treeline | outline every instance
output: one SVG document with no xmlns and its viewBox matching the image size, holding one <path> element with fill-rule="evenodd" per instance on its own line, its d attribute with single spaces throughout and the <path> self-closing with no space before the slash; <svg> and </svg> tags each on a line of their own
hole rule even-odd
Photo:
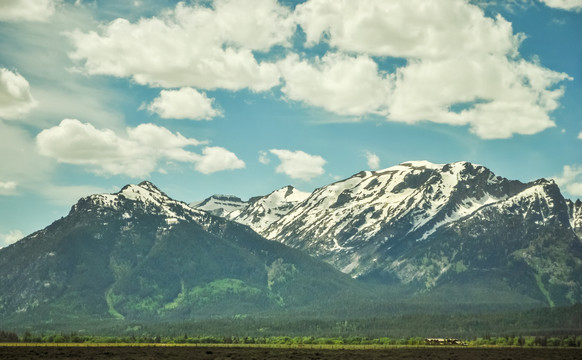
<svg viewBox="0 0 582 360">
<path fill-rule="evenodd" d="M 0 341 L 1 343 L 14 342 L 19 342 L 19 338 L 17 334 L 16 333 L 3 331 L 0 330 Z"/>
<path fill-rule="evenodd" d="M 343 345 L 362 346 L 413 346 L 428 345 L 424 337 L 415 337 L 396 339 L 387 337 L 373 338 L 353 336 L 349 337 L 293 337 L 285 336 L 263 337 L 203 336 L 190 336 L 186 335 L 175 337 L 163 336 L 159 335 L 153 336 L 123 336 L 119 337 L 70 334 L 34 335 L 28 332 L 21 337 L 12 332 L 0 331 L 0 342 L 20 343 L 51 343 L 106 344 L 174 344 L 178 345 L 185 344 L 243 344 L 292 346 L 311 345 L 334 345 L 339 346 Z M 462 342 L 468 346 L 501 346 L 524 347 L 571 347 L 582 348 L 582 336 L 506 336 L 466 339 Z"/>
</svg>

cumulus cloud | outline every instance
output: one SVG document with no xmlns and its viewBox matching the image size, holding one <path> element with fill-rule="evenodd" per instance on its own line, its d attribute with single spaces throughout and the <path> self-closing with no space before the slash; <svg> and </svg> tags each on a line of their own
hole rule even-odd
<svg viewBox="0 0 582 360">
<path fill-rule="evenodd" d="M 203 152 L 202 156 L 196 161 L 195 168 L 198 171 L 204 174 L 210 174 L 218 171 L 238 169 L 245 167 L 245 163 L 241 160 L 233 153 L 221 147 L 205 147 L 202 152 Z"/>
<path fill-rule="evenodd" d="M 582 132 L 580 132 L 578 136 L 578 139 L 582 139 Z"/>
<path fill-rule="evenodd" d="M 192 138 L 187 138 L 179 133 L 172 133 L 168 129 L 151 124 L 142 124 L 134 128 L 127 128 L 125 136 L 120 136 L 108 129 L 101 130 L 88 123 L 82 123 L 75 119 L 65 119 L 58 126 L 44 130 L 37 136 L 36 140 L 39 151 L 42 155 L 53 158 L 62 163 L 87 166 L 89 170 L 100 175 L 125 175 L 136 178 L 145 177 L 158 169 L 159 162 L 163 161 L 191 163 L 195 164 L 195 168 L 206 174 L 217 171 L 241 167 L 240 160 L 235 162 L 236 156 L 223 148 L 221 152 L 217 150 L 222 148 L 205 148 L 202 155 L 186 150 L 185 147 L 201 145 L 205 143 Z M 214 168 L 207 164 L 209 158 L 219 163 Z"/>
<path fill-rule="evenodd" d="M 562 89 L 551 89 L 554 85 L 565 79 L 569 79 L 568 75 L 555 72 L 525 61 L 511 61 L 505 57 L 483 56 L 478 58 L 464 57 L 446 59 L 438 61 L 419 61 L 398 70 L 395 89 L 389 101 L 390 120 L 413 123 L 424 120 L 455 125 L 470 125 L 472 132 L 483 138 L 506 138 L 515 133 L 522 134 L 533 134 L 555 125 L 548 114 L 558 106 L 558 99 L 563 93 Z"/>
<path fill-rule="evenodd" d="M 581 11 L 582 9 L 582 0 L 541 0 L 545 5 L 549 7 L 561 9 L 566 10 Z"/>
<path fill-rule="evenodd" d="M 31 96 L 29 82 L 19 74 L 4 68 L 0 68 L 0 119 L 17 119 L 29 113 L 37 104 L 36 100 Z"/>
<path fill-rule="evenodd" d="M 208 98 L 205 93 L 201 93 L 194 89 L 189 87 L 185 87 L 178 90 L 162 90 L 159 97 L 153 100 L 147 107 L 148 110 L 159 115 L 160 117 L 164 118 L 200 120 L 208 120 L 221 115 L 221 112 L 213 108 L 213 99 Z"/>
<path fill-rule="evenodd" d="M 563 171 L 561 175 L 553 177 L 553 179 L 560 187 L 562 189 L 566 191 L 571 195 L 576 196 L 582 196 L 582 165 L 567 165 L 563 167 Z"/>
<path fill-rule="evenodd" d="M 56 2 L 55 0 L 2 0 L 0 3 L 0 21 L 46 21 L 54 13 Z"/>
<path fill-rule="evenodd" d="M 314 45 L 325 39 L 331 46 L 346 51 L 381 56 L 421 59 L 436 59 L 469 54 L 488 54 L 492 53 L 502 55 L 515 51 L 520 38 L 512 33 L 511 24 L 500 17 L 493 19 L 484 16 L 483 12 L 479 7 L 470 5 L 467 1 L 428 2 L 423 0 L 403 0 L 393 1 L 371 0 L 310 0 L 305 3 L 297 6 L 295 14 L 298 22 L 306 34 L 307 45 Z"/>
<path fill-rule="evenodd" d="M 120 18 L 102 27 L 101 32 L 88 32 L 74 31 L 70 36 L 76 48 L 70 58 L 83 62 L 88 74 L 102 74 L 132 78 L 139 84 L 167 87 L 181 87 L 190 86 L 205 89 L 222 88 L 232 90 L 248 88 L 254 91 L 265 91 L 279 84 L 279 73 L 275 64 L 257 61 L 251 51 L 266 51 L 275 45 L 287 45 L 295 29 L 290 10 L 278 4 L 277 0 L 253 0 L 249 1 L 227 0 L 215 0 L 210 8 L 199 5 L 189 6 L 179 2 L 176 8 L 157 17 L 143 18 L 135 23 Z"/>
<path fill-rule="evenodd" d="M 20 230 L 14 229 L 16 230 L 11 230 L 6 234 L 0 234 L 0 248 L 4 247 L 16 242 L 24 237 L 24 235 Z"/>
<path fill-rule="evenodd" d="M 322 107 L 328 111 L 346 115 L 363 115 L 369 113 L 380 113 L 385 106 L 391 87 L 390 80 L 379 73 L 377 64 L 369 57 L 365 55 L 354 57 L 336 53 L 328 53 L 322 59 L 317 58 L 313 61 L 301 60 L 294 53 L 279 63 L 282 75 L 285 80 L 285 84 L 282 89 L 287 98 L 304 102 L 311 105 Z"/>
<path fill-rule="evenodd" d="M 306 46 L 327 42 L 337 53 L 344 52 L 352 55 L 327 55 L 310 63 L 291 56 L 280 66 L 286 82 L 283 88 L 286 96 L 340 114 L 357 114 L 376 113 L 385 109 L 388 120 L 410 123 L 425 121 L 454 125 L 468 125 L 471 131 L 481 138 L 506 138 L 516 134 L 534 134 L 555 125 L 549 115 L 558 105 L 564 90 L 556 86 L 563 80 L 571 79 L 567 74 L 555 72 L 545 68 L 536 61 L 525 61 L 519 57 L 519 44 L 525 36 L 513 33 L 512 24 L 500 16 L 492 18 L 486 16 L 481 8 L 466 1 L 427 2 L 422 0 L 385 1 L 379 0 L 310 0 L 296 7 L 295 18 L 306 34 Z M 390 74 L 379 74 L 370 56 L 401 58 L 407 62 Z M 368 95 L 359 108 L 353 101 L 360 94 Z M 331 86 L 322 85 L 322 79 L 329 79 Z M 369 90 L 375 86 L 379 89 L 376 93 Z"/>
<path fill-rule="evenodd" d="M 375 154 L 370 152 L 366 152 L 367 163 L 369 168 L 373 170 L 377 170 L 380 166 L 380 158 Z"/>
<path fill-rule="evenodd" d="M 321 156 L 308 154 L 302 151 L 295 151 L 276 149 L 272 149 L 268 151 L 278 157 L 281 163 L 276 167 L 276 172 L 285 174 L 294 179 L 298 179 L 308 181 L 315 177 L 319 176 L 325 173 L 323 166 L 326 162 Z"/>
</svg>

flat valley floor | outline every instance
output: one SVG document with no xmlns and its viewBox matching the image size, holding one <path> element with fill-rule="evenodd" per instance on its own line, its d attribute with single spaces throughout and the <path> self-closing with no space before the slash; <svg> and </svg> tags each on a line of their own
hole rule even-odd
<svg viewBox="0 0 582 360">
<path fill-rule="evenodd" d="M 274 360 L 299 359 L 322 360 L 357 359 L 414 360 L 418 359 L 429 360 L 519 360 L 523 359 L 542 360 L 582 360 L 582 349 L 556 348 L 473 348 L 451 347 L 409 347 L 378 349 L 332 349 L 294 348 L 228 347 L 186 347 L 180 346 L 166 347 L 128 346 L 124 347 L 42 346 L 0 346 L 0 359 L 4 360 L 37 359 L 106 359 L 110 360 L 121 359 L 162 359 L 166 360 L 177 359 L 226 360 L 249 359 L 259 360 L 270 359 Z"/>
</svg>

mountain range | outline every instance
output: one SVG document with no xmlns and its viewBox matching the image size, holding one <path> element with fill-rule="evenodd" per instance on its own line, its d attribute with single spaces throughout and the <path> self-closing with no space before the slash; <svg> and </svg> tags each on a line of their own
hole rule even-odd
<svg viewBox="0 0 582 360">
<path fill-rule="evenodd" d="M 542 179 L 527 183 L 500 178 L 484 167 L 465 162 L 439 165 L 421 161 L 403 163 L 380 171 L 364 171 L 306 194 L 290 186 L 244 201 L 234 195 L 217 195 L 189 204 L 172 199 L 150 182 L 124 186 L 118 193 L 90 195 L 79 200 L 66 216 L 0 251 L 0 319 L 6 324 L 78 324 L 91 318 L 124 323 L 133 321 L 176 322 L 272 315 L 294 317 L 298 314 L 322 314 L 343 318 L 387 316 L 440 309 L 478 311 L 487 305 L 506 309 L 561 306 L 582 303 L 582 202 L 565 200 L 554 181 Z"/>
<path fill-rule="evenodd" d="M 80 199 L 64 218 L 0 251 L 0 315 L 18 321 L 24 317 L 46 322 L 62 321 L 86 317 L 107 317 L 120 320 L 160 320 L 171 321 L 201 319 L 298 308 L 307 305 L 319 304 L 324 307 L 330 300 L 365 294 L 367 290 L 330 266 L 285 245 L 264 239 L 246 226 L 191 208 L 185 203 L 173 200 L 148 181 L 136 185 L 128 185 L 116 194 L 99 194 Z"/>
<path fill-rule="evenodd" d="M 355 278 L 391 284 L 407 284 L 419 292 L 450 283 L 494 282 L 499 286 L 519 289 L 533 298 L 545 300 L 549 305 L 581 302 L 582 244 L 580 237 L 582 222 L 582 207 L 580 200 L 573 202 L 564 198 L 554 181 L 542 179 L 527 183 L 513 181 L 497 176 L 487 168 L 466 162 L 438 165 L 423 161 L 405 163 L 379 171 L 363 171 L 349 178 L 317 189 L 311 194 L 302 193 L 288 186 L 263 197 L 255 197 L 245 203 L 238 199 L 227 204 L 220 201 L 231 197 L 213 197 L 192 206 L 199 209 L 214 211 L 224 217 L 249 226 L 264 237 L 304 251 L 331 264 L 339 270 Z"/>
</svg>

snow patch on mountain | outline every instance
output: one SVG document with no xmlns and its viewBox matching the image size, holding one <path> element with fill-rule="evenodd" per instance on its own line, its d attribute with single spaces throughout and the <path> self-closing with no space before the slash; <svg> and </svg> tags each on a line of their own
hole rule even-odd
<svg viewBox="0 0 582 360">
<path fill-rule="evenodd" d="M 206 222 L 206 213 L 191 208 L 185 203 L 172 199 L 147 180 L 137 185 L 133 184 L 126 185 L 118 193 L 110 194 L 97 194 L 86 197 L 82 199 L 72 208 L 71 212 L 77 211 L 81 206 L 88 211 L 95 212 L 97 216 L 101 212 L 107 212 L 124 210 L 120 213 L 122 219 L 129 221 L 134 217 L 136 212 L 143 213 L 153 214 L 165 217 L 166 224 L 170 226 L 176 224 L 180 221 L 198 221 L 202 223 Z"/>
</svg>

